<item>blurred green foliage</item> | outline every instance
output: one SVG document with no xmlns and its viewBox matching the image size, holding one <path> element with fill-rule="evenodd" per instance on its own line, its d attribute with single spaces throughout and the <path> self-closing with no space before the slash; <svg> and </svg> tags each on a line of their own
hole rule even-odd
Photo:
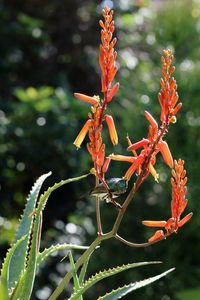
<svg viewBox="0 0 200 300">
<path fill-rule="evenodd" d="M 72 143 L 85 121 L 90 107 L 73 99 L 73 91 L 91 94 L 98 94 L 100 90 L 99 69 L 97 61 L 99 38 L 98 20 L 100 16 L 102 3 L 89 0 L 29 1 L 2 1 L 0 13 L 0 34 L 1 38 L 0 55 L 0 169 L 1 193 L 0 212 L 0 240 L 2 257 L 12 238 L 12 234 L 24 204 L 25 197 L 35 178 L 48 171 L 53 170 L 52 182 L 85 173 L 93 166 L 85 145 L 77 152 Z M 177 270 L 166 279 L 134 294 L 136 299 L 160 300 L 185 299 L 177 292 L 199 287 L 200 273 L 199 251 L 200 247 L 199 195 L 200 143 L 199 129 L 200 123 L 200 107 L 199 103 L 200 91 L 200 36 L 200 0 L 107 1 L 113 3 L 115 11 L 118 59 L 119 69 L 116 80 L 120 82 L 120 91 L 110 104 L 109 108 L 115 120 L 120 142 L 116 148 L 112 147 L 106 133 L 107 152 L 126 153 L 126 133 L 133 142 L 146 136 L 148 125 L 143 115 L 144 110 L 148 110 L 155 118 L 159 119 L 159 105 L 157 99 L 161 69 L 160 57 L 164 48 L 169 47 L 175 51 L 176 78 L 178 85 L 178 90 L 183 107 L 178 116 L 177 124 L 172 125 L 166 138 L 172 151 L 174 158 L 184 158 L 188 176 L 188 211 L 194 211 L 193 219 L 182 229 L 178 235 L 146 249 L 131 249 L 115 241 L 104 244 L 96 253 L 90 266 L 91 272 L 106 267 L 133 261 L 162 260 L 164 265 L 150 269 L 135 271 L 114 279 L 110 279 L 106 286 L 101 282 L 97 287 L 94 294 L 88 292 L 88 299 L 93 299 L 104 292 L 107 286 L 116 287 L 122 283 L 154 275 L 165 269 L 175 266 Z M 96 230 L 94 204 L 85 196 L 94 184 L 92 178 L 81 183 L 64 188 L 49 201 L 44 218 L 43 246 L 47 246 L 56 241 L 88 243 L 94 238 Z M 151 232 L 140 224 L 143 219 L 165 219 L 169 217 L 171 196 L 169 179 L 170 171 L 159 158 L 156 167 L 161 176 L 159 185 L 150 176 L 133 202 L 121 228 L 121 234 L 132 241 L 142 242 L 150 236 Z M 47 299 L 52 288 L 65 273 L 67 262 L 60 263 L 60 258 L 52 258 L 47 267 L 43 269 L 36 286 L 34 299 Z M 115 214 L 112 207 L 102 204 L 102 215 L 104 227 L 109 229 Z M 127 166 L 113 161 L 107 176 L 122 176 Z M 190 296 L 190 300 L 197 300 L 196 296 Z"/>
</svg>

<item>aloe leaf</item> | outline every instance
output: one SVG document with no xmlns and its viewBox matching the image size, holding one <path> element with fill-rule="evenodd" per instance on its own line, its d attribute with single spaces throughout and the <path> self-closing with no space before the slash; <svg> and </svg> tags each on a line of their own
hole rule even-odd
<svg viewBox="0 0 200 300">
<path fill-rule="evenodd" d="M 79 279 L 80 284 L 82 284 L 84 280 L 87 269 L 87 268 L 90 258 L 94 251 L 92 251 L 83 264 L 83 265 L 80 272 Z"/>
<path fill-rule="evenodd" d="M 50 247 L 43 250 L 45 251 L 43 251 L 37 255 L 37 268 L 39 268 L 44 261 L 52 254 L 57 251 L 58 251 L 66 249 L 70 249 L 85 250 L 89 248 L 87 246 L 83 246 L 71 244 L 63 243 L 64 244 L 59 244 L 53 245 Z"/>
<path fill-rule="evenodd" d="M 15 243 L 12 246 L 8 251 L 6 257 L 2 266 L 1 272 L 0 283 L 0 299 L 5 300 L 9 299 L 9 286 L 8 282 L 9 276 L 9 268 L 12 256 L 16 250 L 24 240 L 25 240 L 26 236 L 24 236 Z"/>
<path fill-rule="evenodd" d="M 69 300 L 74 300 L 78 299 L 79 296 L 84 294 L 89 288 L 99 281 L 108 277 L 112 276 L 121 272 L 129 269 L 138 267 L 146 265 L 159 263 L 161 263 L 156 261 L 154 262 L 142 262 L 129 264 L 116 267 L 107 269 L 108 270 L 101 271 L 97 273 L 91 277 L 81 285 L 78 291 L 72 294 Z"/>
<path fill-rule="evenodd" d="M 79 276 L 79 280 L 80 284 L 82 284 L 84 280 L 87 269 L 87 268 L 91 255 L 89 255 L 87 259 L 85 261 L 81 269 L 80 275 Z"/>
<path fill-rule="evenodd" d="M 27 267 L 24 274 L 23 283 L 22 288 L 17 291 L 16 296 L 16 300 L 18 296 L 19 299 L 27 300 L 30 299 L 30 298 L 32 291 L 35 278 L 37 261 L 38 250 L 40 242 L 41 221 L 42 219 L 42 212 L 44 209 L 47 201 L 52 192 L 54 191 L 65 184 L 85 178 L 90 174 L 87 174 L 82 176 L 65 180 L 60 181 L 60 182 L 55 184 L 51 187 L 50 187 L 40 196 L 37 207 L 35 211 L 35 216 L 33 224 L 32 234 L 32 238 L 30 242 L 30 250 L 29 255 L 27 261 Z"/>
<path fill-rule="evenodd" d="M 72 271 L 72 273 L 74 284 L 74 291 L 76 292 L 80 287 L 79 279 L 76 272 L 74 261 L 72 254 L 71 250 L 70 252 L 69 250 L 69 258 Z M 78 296 L 77 299 L 78 300 L 83 300 L 82 296 Z"/>
<path fill-rule="evenodd" d="M 1 285 L 0 288 L 0 299 L 3 300 L 9 300 L 9 297 L 6 289 L 4 285 Z"/>
<path fill-rule="evenodd" d="M 49 173 L 42 175 L 35 183 L 31 190 L 29 195 L 27 199 L 27 202 L 20 221 L 19 226 L 16 232 L 13 244 L 15 244 L 22 236 L 26 235 L 26 238 L 22 241 L 13 254 L 11 260 L 9 268 L 9 289 L 13 288 L 18 281 L 21 273 L 25 266 L 27 253 L 30 237 L 32 225 L 33 224 L 34 212 L 41 187 L 44 181 L 47 177 L 51 175 L 51 171 Z"/>
<path fill-rule="evenodd" d="M 135 290 L 150 284 L 158 280 L 174 270 L 174 268 L 171 269 L 153 277 L 129 284 L 112 291 L 103 296 L 99 297 L 98 300 L 115 300 L 120 299 L 131 292 Z"/>
</svg>

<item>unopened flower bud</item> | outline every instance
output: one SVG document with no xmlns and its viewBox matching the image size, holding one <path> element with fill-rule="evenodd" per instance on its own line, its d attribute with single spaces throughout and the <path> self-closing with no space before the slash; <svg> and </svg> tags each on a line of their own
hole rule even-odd
<svg viewBox="0 0 200 300">
<path fill-rule="evenodd" d="M 118 137 L 114 122 L 113 118 L 111 118 L 113 117 L 109 115 L 105 115 L 105 120 L 107 124 L 108 128 L 111 141 L 113 145 L 117 145 L 118 143 Z"/>
<path fill-rule="evenodd" d="M 117 92 L 118 92 L 119 88 L 119 83 L 116 83 L 111 89 L 108 94 L 107 97 L 107 102 L 110 102 Z"/>
<path fill-rule="evenodd" d="M 164 160 L 169 166 L 171 169 L 173 166 L 173 159 L 168 145 L 166 141 L 160 141 L 158 145 L 158 149 L 159 149 L 162 155 Z"/>
</svg>

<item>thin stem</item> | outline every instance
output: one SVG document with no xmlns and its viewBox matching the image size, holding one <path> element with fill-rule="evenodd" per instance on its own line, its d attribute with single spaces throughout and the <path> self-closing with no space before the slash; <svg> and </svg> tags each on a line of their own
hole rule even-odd
<svg viewBox="0 0 200 300">
<path fill-rule="evenodd" d="M 156 147 L 159 142 L 165 134 L 167 131 L 167 124 L 163 124 L 161 127 L 160 132 L 158 135 L 157 139 L 154 142 L 152 146 L 152 148 L 144 163 L 142 167 L 142 170 L 138 178 L 134 184 L 125 201 L 120 209 L 113 227 L 112 231 L 114 236 L 116 236 L 117 232 L 122 221 L 124 215 L 126 211 L 136 192 L 139 188 L 146 178 L 148 174 L 147 172 L 149 163 L 152 156 L 156 150 Z"/>
<path fill-rule="evenodd" d="M 100 200 L 98 196 L 96 196 L 96 213 L 97 227 L 97 231 L 98 229 L 97 234 L 99 236 L 103 235 L 102 227 L 101 222 L 100 207 Z"/>
<path fill-rule="evenodd" d="M 103 234 L 102 229 L 101 221 L 100 206 L 100 200 L 98 196 L 96 196 L 96 212 L 97 228 L 97 232 L 98 236 L 101 236 Z M 96 175 L 96 185 L 100 184 L 99 183 L 99 179 Z"/>
<path fill-rule="evenodd" d="M 108 233 L 97 237 L 87 250 L 85 251 L 75 264 L 75 269 L 76 271 L 82 266 L 85 261 L 91 254 L 95 249 L 96 247 L 100 245 L 102 241 L 109 239 L 113 237 L 112 232 L 108 232 Z M 54 291 L 52 295 L 50 296 L 49 300 L 56 300 L 66 287 L 73 275 L 73 273 L 71 269 L 65 276 L 57 287 Z"/>
<path fill-rule="evenodd" d="M 163 239 L 156 240 L 152 242 L 140 243 L 136 243 L 130 242 L 120 236 L 121 235 L 116 234 L 114 237 L 118 240 L 122 242 L 130 247 L 134 247 L 138 248 L 143 247 L 147 247 L 160 241 L 165 239 L 166 237 L 161 238 Z"/>
</svg>

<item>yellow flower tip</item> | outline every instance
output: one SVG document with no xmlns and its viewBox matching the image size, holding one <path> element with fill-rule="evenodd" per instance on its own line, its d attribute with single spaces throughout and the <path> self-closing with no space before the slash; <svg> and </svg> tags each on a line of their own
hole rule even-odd
<svg viewBox="0 0 200 300">
<path fill-rule="evenodd" d="M 120 161 L 128 162 L 132 163 L 137 159 L 136 157 L 128 156 L 120 155 L 110 154 L 109 157 L 111 160 Z"/>
<path fill-rule="evenodd" d="M 170 49 L 164 49 L 163 51 L 164 55 L 168 57 L 168 56 L 172 55 L 172 50 Z"/>
<path fill-rule="evenodd" d="M 156 171 L 152 164 L 150 162 L 149 166 L 149 170 L 151 174 L 154 178 L 154 179 L 158 184 L 159 182 L 159 175 Z"/>
<path fill-rule="evenodd" d="M 89 129 L 93 124 L 93 120 L 89 119 L 84 125 L 80 132 L 79 133 L 73 144 L 79 149 Z"/>
<path fill-rule="evenodd" d="M 114 122 L 113 118 L 111 118 L 113 117 L 109 115 L 105 115 L 105 120 L 107 124 L 108 128 L 111 141 L 113 145 L 117 145 L 118 143 L 118 137 Z"/>
<path fill-rule="evenodd" d="M 164 160 L 169 166 L 171 168 L 173 168 L 173 159 L 168 145 L 166 141 L 160 141 L 158 145 L 158 148 L 162 155 Z"/>
<path fill-rule="evenodd" d="M 96 176 L 96 172 L 95 168 L 91 168 L 90 170 L 90 174 L 94 175 L 95 176 Z"/>
<path fill-rule="evenodd" d="M 76 139 L 73 143 L 73 146 L 74 144 L 78 151 L 81 147 L 76 143 Z"/>
<path fill-rule="evenodd" d="M 171 122 L 169 123 L 175 124 L 177 120 L 176 117 L 177 116 L 172 116 L 169 121 Z"/>
<path fill-rule="evenodd" d="M 100 101 L 98 96 L 93 96 L 93 97 L 85 95 L 85 94 L 78 93 L 74 93 L 74 96 L 78 99 L 82 101 L 86 102 L 92 105 L 97 105 L 99 102 Z"/>
</svg>

